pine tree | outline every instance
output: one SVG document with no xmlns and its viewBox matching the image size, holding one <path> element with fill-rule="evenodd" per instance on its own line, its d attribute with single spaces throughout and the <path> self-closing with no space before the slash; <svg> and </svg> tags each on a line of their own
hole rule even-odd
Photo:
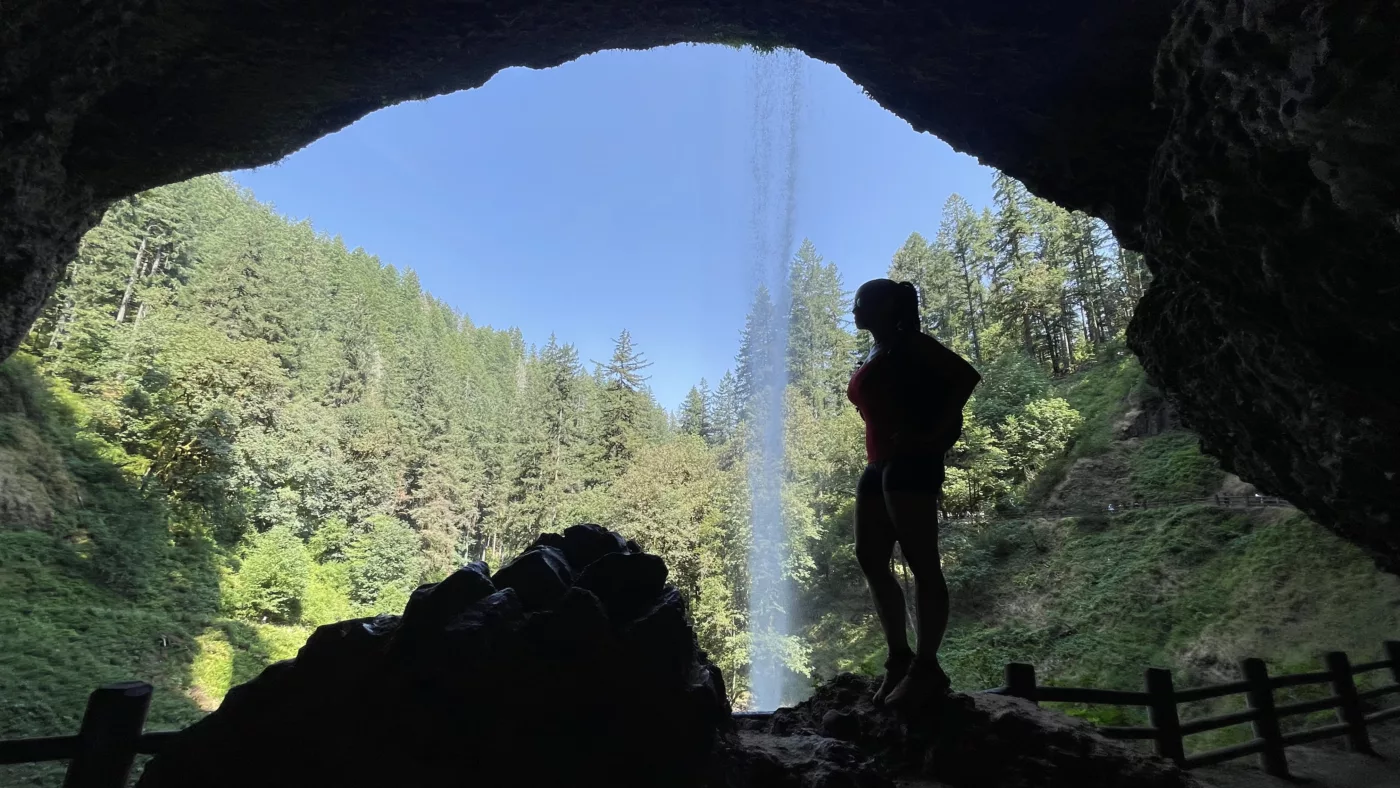
<svg viewBox="0 0 1400 788">
<path fill-rule="evenodd" d="M 1074 360 L 1074 338 L 1079 322 L 1073 303 L 1071 253 L 1073 245 L 1072 218 L 1069 212 L 1046 200 L 1032 198 L 1028 204 L 1028 212 L 1033 228 L 1033 260 L 1022 272 L 1017 302 L 1038 329 L 1038 344 L 1051 364 L 1052 374 L 1058 375 L 1068 371 Z"/>
<path fill-rule="evenodd" d="M 970 355 L 976 364 L 982 361 L 981 341 L 985 316 L 985 292 L 983 282 L 984 273 L 991 259 L 990 240 L 991 227 L 987 215 L 978 216 L 961 196 L 954 194 L 945 202 L 937 243 L 939 247 L 945 250 L 949 261 L 949 269 L 944 280 L 935 286 L 947 287 L 949 323 L 957 328 L 957 332 L 942 336 L 955 350 Z"/>
<path fill-rule="evenodd" d="M 644 421 L 650 414 L 650 396 L 643 386 L 647 379 L 641 372 L 652 365 L 633 346 L 629 331 L 624 329 L 616 340 L 612 358 L 603 368 L 605 384 L 602 435 L 605 458 L 617 472 L 631 459 L 639 445 L 639 434 L 645 427 Z"/>
<path fill-rule="evenodd" d="M 894 281 L 908 281 L 916 285 L 921 298 L 921 328 L 924 332 L 940 336 L 947 336 L 949 317 L 946 310 L 939 309 L 930 302 L 935 293 L 940 293 L 943 283 L 939 281 L 940 262 L 936 259 L 943 251 L 928 242 L 923 235 L 916 232 L 910 235 L 892 257 L 887 276 Z"/>
<path fill-rule="evenodd" d="M 713 425 L 713 442 L 720 443 L 729 441 L 736 437 L 742 415 L 742 407 L 737 378 L 730 370 L 726 370 L 715 392 L 713 405 L 709 408 Z"/>
<path fill-rule="evenodd" d="M 811 241 L 805 240 L 789 266 L 790 305 L 788 319 L 787 364 L 787 382 L 798 389 L 818 412 L 827 412 L 839 405 L 843 396 L 845 379 L 854 345 L 850 334 L 844 327 L 850 308 L 835 264 L 824 263 Z"/>
<path fill-rule="evenodd" d="M 702 379 L 699 386 L 691 388 L 681 409 L 678 419 L 678 430 L 684 434 L 697 436 L 707 440 L 713 431 L 709 411 L 709 395 L 707 383 Z"/>
<path fill-rule="evenodd" d="M 1032 229 L 1026 208 L 1029 197 L 1024 187 L 1016 180 L 999 172 L 994 178 L 993 185 L 996 210 L 994 222 L 993 263 L 990 273 L 992 306 L 1005 338 L 1018 337 L 1023 351 L 1032 356 L 1036 354 L 1031 332 L 1031 317 L 1018 298 L 1018 290 L 1023 287 L 1027 267 L 1031 261 L 1030 238 Z"/>
<path fill-rule="evenodd" d="M 782 383 L 779 379 L 783 373 L 782 360 L 774 355 L 778 328 L 774 305 L 766 285 L 760 285 L 756 291 L 741 334 L 740 348 L 736 360 L 736 391 L 740 404 L 741 420 L 752 421 L 756 414 L 755 409 L 763 406 L 765 393 Z"/>
</svg>

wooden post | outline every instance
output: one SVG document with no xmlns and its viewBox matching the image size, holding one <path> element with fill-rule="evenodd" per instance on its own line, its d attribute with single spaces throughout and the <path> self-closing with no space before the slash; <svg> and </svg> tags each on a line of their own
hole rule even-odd
<svg viewBox="0 0 1400 788">
<path fill-rule="evenodd" d="M 1276 715 L 1272 688 L 1265 663 L 1261 659 L 1249 658 L 1241 661 L 1240 666 L 1245 680 L 1250 685 L 1247 691 L 1247 702 L 1250 709 L 1258 710 L 1260 716 L 1251 723 L 1255 737 L 1264 741 L 1264 748 L 1260 754 L 1260 765 L 1264 772 L 1272 776 L 1287 778 L 1289 774 L 1279 723 Z"/>
<path fill-rule="evenodd" d="M 149 683 L 132 681 L 104 685 L 91 694 L 79 732 L 79 753 L 69 764 L 63 788 L 122 788 L 126 785 L 151 699 L 153 688 Z"/>
<path fill-rule="evenodd" d="M 1348 657 L 1344 652 L 1328 652 L 1325 656 L 1325 663 L 1328 671 L 1331 675 L 1331 683 L 1334 694 L 1342 701 L 1335 711 L 1338 721 L 1347 725 L 1347 738 L 1349 750 L 1356 753 L 1373 754 L 1365 724 L 1365 720 L 1358 696 Z"/>
<path fill-rule="evenodd" d="M 1025 699 L 1037 704 L 1036 695 L 1037 681 L 1033 665 L 1022 663 L 1008 663 L 1004 669 L 1004 678 L 1007 688 L 1008 695 Z"/>
<path fill-rule="evenodd" d="M 1171 671 L 1158 668 L 1148 668 L 1145 673 L 1145 688 L 1150 697 L 1149 716 L 1149 724 L 1157 730 L 1155 743 L 1156 752 L 1159 756 L 1170 759 L 1179 765 L 1183 765 L 1185 759 L 1183 742 Z"/>
<path fill-rule="evenodd" d="M 1384 648 L 1386 656 L 1390 663 L 1390 670 L 1392 678 L 1395 683 L 1400 683 L 1400 641 L 1384 641 Z"/>
</svg>

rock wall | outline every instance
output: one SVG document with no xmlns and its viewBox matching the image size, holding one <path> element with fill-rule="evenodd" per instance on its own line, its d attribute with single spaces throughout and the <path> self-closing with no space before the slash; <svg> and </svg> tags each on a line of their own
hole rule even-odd
<svg viewBox="0 0 1400 788">
<path fill-rule="evenodd" d="M 888 110 L 1025 182 L 1037 194 L 1105 218 L 1126 245 L 1143 251 L 1156 277 L 1130 330 L 1130 341 L 1151 374 L 1209 450 L 1243 478 L 1290 500 L 1400 571 L 1400 539 L 1390 514 L 1400 502 L 1400 356 L 1393 350 L 1400 337 L 1400 60 L 1392 56 L 1400 8 L 1388 0 L 1065 0 L 941 0 L 687 0 L 641 4 L 604 0 L 359 0 L 251 5 L 227 0 L 35 0 L 6 8 L 0 41 L 0 355 L 12 352 L 50 294 L 80 237 L 112 199 L 202 173 L 269 163 L 385 105 L 480 85 L 508 65 L 551 66 L 599 49 L 702 41 L 792 46 L 840 66 Z"/>
<path fill-rule="evenodd" d="M 1143 241 L 1155 280 L 1136 314 L 1128 337 L 1149 372 L 1222 465 L 1265 492 L 1283 495 L 1321 522 L 1372 552 L 1389 571 L 1400 571 L 1400 534 L 1393 515 L 1400 503 L 1400 204 L 1400 58 L 1394 57 L 1393 32 L 1400 28 L 1400 6 L 1392 2 L 1257 2 L 1192 0 L 1178 8 L 1155 70 L 1159 102 L 1172 110 L 1172 124 L 1153 165 Z"/>
</svg>

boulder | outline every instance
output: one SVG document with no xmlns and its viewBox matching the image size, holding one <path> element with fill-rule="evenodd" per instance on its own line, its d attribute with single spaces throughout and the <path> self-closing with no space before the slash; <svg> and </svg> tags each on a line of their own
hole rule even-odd
<svg viewBox="0 0 1400 788">
<path fill-rule="evenodd" d="M 541 539 L 491 577 L 480 562 L 462 568 L 441 582 L 418 588 L 402 615 L 345 621 L 319 628 L 294 659 L 273 665 L 254 680 L 231 690 L 222 707 L 183 732 L 148 765 L 139 783 L 143 788 L 277 786 L 531 786 L 587 784 L 599 779 L 618 786 L 690 785 L 702 779 L 718 736 L 732 727 L 722 677 L 697 646 L 682 596 L 665 582 L 665 566 L 657 557 L 631 551 L 626 542 L 605 529 L 590 525 Z M 596 590 L 574 584 L 576 567 Z"/>
</svg>

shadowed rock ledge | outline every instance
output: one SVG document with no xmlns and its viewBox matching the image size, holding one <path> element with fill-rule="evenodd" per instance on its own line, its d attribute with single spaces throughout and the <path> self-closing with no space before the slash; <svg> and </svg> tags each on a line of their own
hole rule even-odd
<svg viewBox="0 0 1400 788">
<path fill-rule="evenodd" d="M 984 694 L 955 694 L 943 704 L 918 715 L 898 716 L 872 706 L 873 681 L 846 673 L 818 688 L 813 697 L 793 708 L 780 709 L 767 720 L 742 723 L 734 760 L 747 766 L 749 775 L 785 773 L 787 782 L 763 780 L 730 784 L 813 786 L 872 786 L 914 785 L 1063 788 L 1188 788 L 1200 784 L 1170 763 L 1099 736 L 1088 724 L 1015 698 Z"/>
</svg>

